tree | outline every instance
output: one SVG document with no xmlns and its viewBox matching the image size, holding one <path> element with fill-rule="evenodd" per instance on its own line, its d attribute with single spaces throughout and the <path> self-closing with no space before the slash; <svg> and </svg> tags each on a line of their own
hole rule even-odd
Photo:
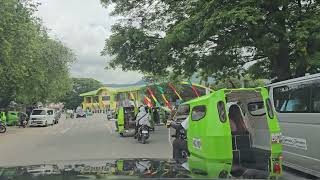
<svg viewBox="0 0 320 180">
<path fill-rule="evenodd" d="M 95 90 L 101 87 L 103 87 L 102 86 L 101 82 L 91 78 L 72 78 L 72 89 L 62 98 L 61 99 L 62 102 L 64 102 L 66 108 L 69 109 L 74 109 L 82 103 L 83 99 L 83 98 L 79 96 L 82 92 L 83 93 Z"/>
<path fill-rule="evenodd" d="M 303 0 L 291 1 L 281 1 L 275 0 L 259 1 L 251 0 L 235 1 L 211 0 L 187 1 L 161 0 L 154 1 L 142 0 L 120 1 L 116 0 L 101 0 L 103 5 L 115 4 L 113 15 L 123 17 L 112 28 L 113 34 L 107 39 L 102 55 L 110 54 L 113 58 L 109 65 L 113 67 L 120 67 L 124 70 L 138 70 L 144 73 L 163 74 L 171 72 L 189 77 L 196 72 L 201 74 L 204 78 L 211 77 L 222 79 L 245 73 L 244 64 L 254 61 L 258 62 L 248 71 L 254 75 L 269 79 L 284 80 L 294 76 L 301 76 L 308 72 L 314 73 L 320 71 L 319 65 L 320 51 L 320 20 L 319 1 L 307 1 Z"/>
<path fill-rule="evenodd" d="M 0 88 L 0 107 L 6 107 L 12 101 L 23 104 L 28 105 L 40 102 L 55 102 L 68 91 L 71 86 L 69 74 L 69 67 L 75 60 L 75 56 L 72 51 L 59 41 L 50 38 L 45 27 L 43 27 L 39 19 L 35 18 L 34 13 L 38 5 L 28 0 L 7 0 L 5 1 L 0 1 Z"/>
<path fill-rule="evenodd" d="M 231 77 L 227 78 L 217 81 L 213 84 L 211 84 L 211 88 L 214 90 L 217 90 L 225 88 L 240 88 L 244 86 L 246 88 L 264 87 L 266 85 L 264 81 L 261 79 L 253 79 L 251 76 L 247 75 L 246 76 L 241 79 L 240 79 L 237 77 Z M 241 82 L 242 81 L 244 82 Z"/>
</svg>

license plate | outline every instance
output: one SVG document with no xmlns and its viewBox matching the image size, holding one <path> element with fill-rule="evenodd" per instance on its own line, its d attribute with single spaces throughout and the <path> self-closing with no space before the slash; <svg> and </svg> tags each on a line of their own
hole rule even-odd
<svg viewBox="0 0 320 180">
<path fill-rule="evenodd" d="M 144 130 L 143 129 L 142 133 L 148 133 L 148 131 Z"/>
</svg>

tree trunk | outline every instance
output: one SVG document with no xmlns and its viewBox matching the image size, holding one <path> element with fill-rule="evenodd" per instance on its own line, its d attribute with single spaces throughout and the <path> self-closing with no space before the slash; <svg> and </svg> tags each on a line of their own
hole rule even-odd
<svg viewBox="0 0 320 180">
<path fill-rule="evenodd" d="M 298 77 L 304 76 L 307 70 L 308 65 L 304 57 L 300 57 L 299 62 L 297 64 L 295 72 L 295 78 Z"/>
<path fill-rule="evenodd" d="M 232 80 L 230 79 L 228 80 L 229 82 L 232 86 L 232 88 L 236 88 L 236 87 Z"/>
<path fill-rule="evenodd" d="M 289 79 L 291 76 L 290 70 L 289 53 L 289 45 L 287 40 L 285 39 L 284 39 L 280 42 L 279 46 L 278 53 L 275 58 L 273 64 L 274 64 L 273 68 L 274 68 L 273 70 L 275 73 L 277 81 L 281 81 Z"/>
<path fill-rule="evenodd" d="M 277 77 L 276 78 L 276 81 L 280 81 L 285 80 L 290 78 L 291 74 L 290 70 L 289 51 L 289 42 L 287 35 L 288 35 L 287 30 L 286 24 L 286 20 L 288 16 L 288 2 L 284 1 L 282 5 L 282 9 L 278 9 L 279 3 L 278 5 L 276 1 L 272 10 L 273 19 L 277 25 L 274 30 L 273 32 L 275 36 L 277 36 L 279 40 L 275 42 L 277 43 L 279 47 L 277 50 L 279 52 L 274 52 L 275 54 L 272 59 L 272 68 L 273 76 Z"/>
</svg>

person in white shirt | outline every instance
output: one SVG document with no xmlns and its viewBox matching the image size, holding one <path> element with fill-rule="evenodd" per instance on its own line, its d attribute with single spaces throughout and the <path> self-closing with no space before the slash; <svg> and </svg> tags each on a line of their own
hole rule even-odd
<svg viewBox="0 0 320 180">
<path fill-rule="evenodd" d="M 149 115 L 144 106 L 141 106 L 139 109 L 139 111 L 136 117 L 136 123 L 135 134 L 134 138 L 137 138 L 137 135 L 139 127 L 143 125 L 148 125 L 146 126 L 150 127 Z"/>
</svg>

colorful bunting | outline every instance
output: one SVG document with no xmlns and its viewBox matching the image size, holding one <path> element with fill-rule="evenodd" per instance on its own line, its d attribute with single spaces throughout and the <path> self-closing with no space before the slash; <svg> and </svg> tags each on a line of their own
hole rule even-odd
<svg viewBox="0 0 320 180">
<path fill-rule="evenodd" d="M 168 86 L 171 88 L 181 101 L 183 100 L 180 95 L 175 88 L 171 83 L 168 83 Z"/>
<path fill-rule="evenodd" d="M 199 97 L 199 94 L 194 86 L 190 80 L 188 80 L 188 82 L 196 96 Z"/>
<path fill-rule="evenodd" d="M 147 91 L 148 91 L 150 95 L 153 99 L 156 104 L 157 107 L 160 107 L 161 106 L 157 99 L 156 98 L 150 87 L 147 87 Z"/>
<path fill-rule="evenodd" d="M 151 108 L 152 106 L 153 108 L 153 105 L 151 101 L 151 99 L 146 96 L 144 96 L 144 99 L 143 99 L 146 105 Z"/>
<path fill-rule="evenodd" d="M 172 112 L 173 110 L 169 102 L 166 98 L 164 94 L 164 91 L 162 87 L 158 85 L 156 85 L 156 86 L 161 94 L 161 95 L 167 106 Z"/>
</svg>

